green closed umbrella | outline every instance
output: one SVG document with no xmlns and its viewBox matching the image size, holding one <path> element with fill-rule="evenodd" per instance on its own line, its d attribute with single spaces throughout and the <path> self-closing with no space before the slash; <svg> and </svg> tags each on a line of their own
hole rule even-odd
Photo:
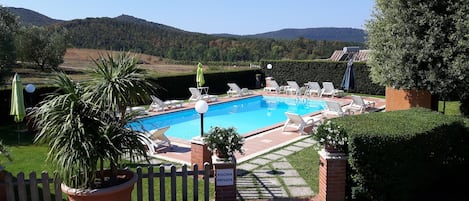
<svg viewBox="0 0 469 201">
<path fill-rule="evenodd" d="M 15 122 L 22 122 L 26 114 L 25 109 L 23 94 L 23 86 L 19 75 L 16 73 L 13 79 L 12 84 L 11 105 L 10 115 L 13 115 L 14 117 Z"/>
<path fill-rule="evenodd" d="M 200 63 L 198 63 L 198 65 L 196 77 L 196 81 L 198 86 L 196 87 L 200 87 L 204 85 L 205 83 L 203 72 L 202 64 Z"/>
</svg>

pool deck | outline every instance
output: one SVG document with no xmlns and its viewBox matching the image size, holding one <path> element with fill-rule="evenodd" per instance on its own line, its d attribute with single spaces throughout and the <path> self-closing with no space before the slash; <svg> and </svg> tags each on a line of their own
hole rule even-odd
<svg viewBox="0 0 469 201">
<path fill-rule="evenodd" d="M 299 140 L 310 137 L 309 135 L 302 135 L 296 131 L 288 131 L 282 132 L 283 122 L 252 133 L 244 134 L 246 137 L 245 143 L 242 147 L 246 150 L 244 155 L 236 154 L 237 163 L 241 163 L 255 157 Z M 162 147 L 160 148 L 158 153 L 150 155 L 156 158 L 172 162 L 190 165 L 191 161 L 191 142 L 189 141 L 169 137 L 172 144 L 172 148 Z M 347 96 L 340 98 L 334 97 L 298 96 L 282 94 L 268 93 L 259 90 L 254 92 L 254 94 L 242 97 L 242 98 L 260 95 L 278 96 L 287 97 L 296 97 L 301 99 L 322 100 L 326 100 L 340 102 L 344 107 L 352 102 L 351 97 Z M 374 101 L 376 102 L 375 107 L 366 112 L 378 111 L 384 109 L 385 105 L 385 100 L 383 99 L 368 97 L 364 97 L 364 99 Z M 188 109 L 193 109 L 195 103 L 185 103 L 182 108 L 177 108 L 159 112 L 148 112 L 148 115 L 154 115 Z M 209 105 L 221 103 L 238 99 L 240 98 L 226 97 L 221 97 L 215 102 L 209 103 Z M 321 112 L 315 112 L 304 116 L 309 116 L 322 115 Z M 312 127 L 305 127 L 306 132 L 311 131 Z M 335 118 L 332 116 L 323 116 L 323 118 Z M 199 131 L 199 127 L 192 129 Z"/>
</svg>

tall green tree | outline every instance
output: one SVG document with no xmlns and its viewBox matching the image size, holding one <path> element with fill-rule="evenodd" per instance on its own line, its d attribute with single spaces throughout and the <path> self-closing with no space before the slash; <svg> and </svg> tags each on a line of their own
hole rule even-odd
<svg viewBox="0 0 469 201">
<path fill-rule="evenodd" d="M 16 63 L 16 56 L 15 37 L 17 32 L 19 28 L 18 22 L 16 16 L 11 13 L 1 6 L 0 7 L 0 73 L 11 67 Z"/>
<path fill-rule="evenodd" d="M 67 46 L 67 32 L 64 28 L 52 27 L 39 27 L 33 26 L 31 27 L 23 27 L 17 39 L 18 55 L 22 61 L 27 62 L 33 62 L 43 70 L 46 68 L 56 69 L 60 64 L 64 62 L 63 58 L 65 54 Z"/>
<path fill-rule="evenodd" d="M 372 18 L 366 25 L 368 34 L 369 47 L 372 51 L 368 63 L 371 68 L 371 77 L 374 82 L 386 86 L 407 89 L 422 89 L 427 90 L 444 100 L 451 95 L 467 93 L 469 84 L 469 34 L 469 2 L 465 0 L 429 0 L 425 1 L 415 0 L 377 0 Z"/>
</svg>

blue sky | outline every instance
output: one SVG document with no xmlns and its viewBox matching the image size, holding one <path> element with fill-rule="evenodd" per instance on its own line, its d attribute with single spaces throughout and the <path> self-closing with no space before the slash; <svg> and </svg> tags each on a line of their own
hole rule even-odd
<svg viewBox="0 0 469 201">
<path fill-rule="evenodd" d="M 165 0 L 84 0 L 67 1 L 63 0 L 1 0 L 0 5 L 7 7 L 18 7 L 33 10 L 52 18 L 61 20 L 82 19 L 88 17 L 114 17 L 125 14 L 153 22 L 175 27 L 183 30 L 210 34 L 215 33 L 225 33 L 245 35 L 275 31 L 286 28 L 342 27 L 360 28 L 365 29 L 364 24 L 370 19 L 375 0 L 255 0 Z"/>
</svg>

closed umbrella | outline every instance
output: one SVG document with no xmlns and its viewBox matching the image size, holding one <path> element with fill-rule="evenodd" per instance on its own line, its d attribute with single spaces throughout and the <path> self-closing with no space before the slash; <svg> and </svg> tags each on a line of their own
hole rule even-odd
<svg viewBox="0 0 469 201">
<path fill-rule="evenodd" d="M 353 61 L 351 58 L 347 64 L 346 70 L 341 84 L 341 88 L 342 88 L 347 91 L 354 88 L 355 82 L 354 78 L 353 65 Z"/>
<path fill-rule="evenodd" d="M 200 87 L 204 85 L 205 83 L 203 72 L 202 64 L 200 63 L 198 63 L 198 65 L 196 77 L 197 87 Z"/>
<path fill-rule="evenodd" d="M 14 121 L 18 123 L 23 121 L 23 119 L 26 115 L 24 102 L 23 93 L 23 86 L 19 75 L 16 73 L 13 79 L 12 84 L 11 105 L 10 115 L 14 115 Z M 19 142 L 19 127 L 18 129 L 18 144 Z"/>
</svg>

